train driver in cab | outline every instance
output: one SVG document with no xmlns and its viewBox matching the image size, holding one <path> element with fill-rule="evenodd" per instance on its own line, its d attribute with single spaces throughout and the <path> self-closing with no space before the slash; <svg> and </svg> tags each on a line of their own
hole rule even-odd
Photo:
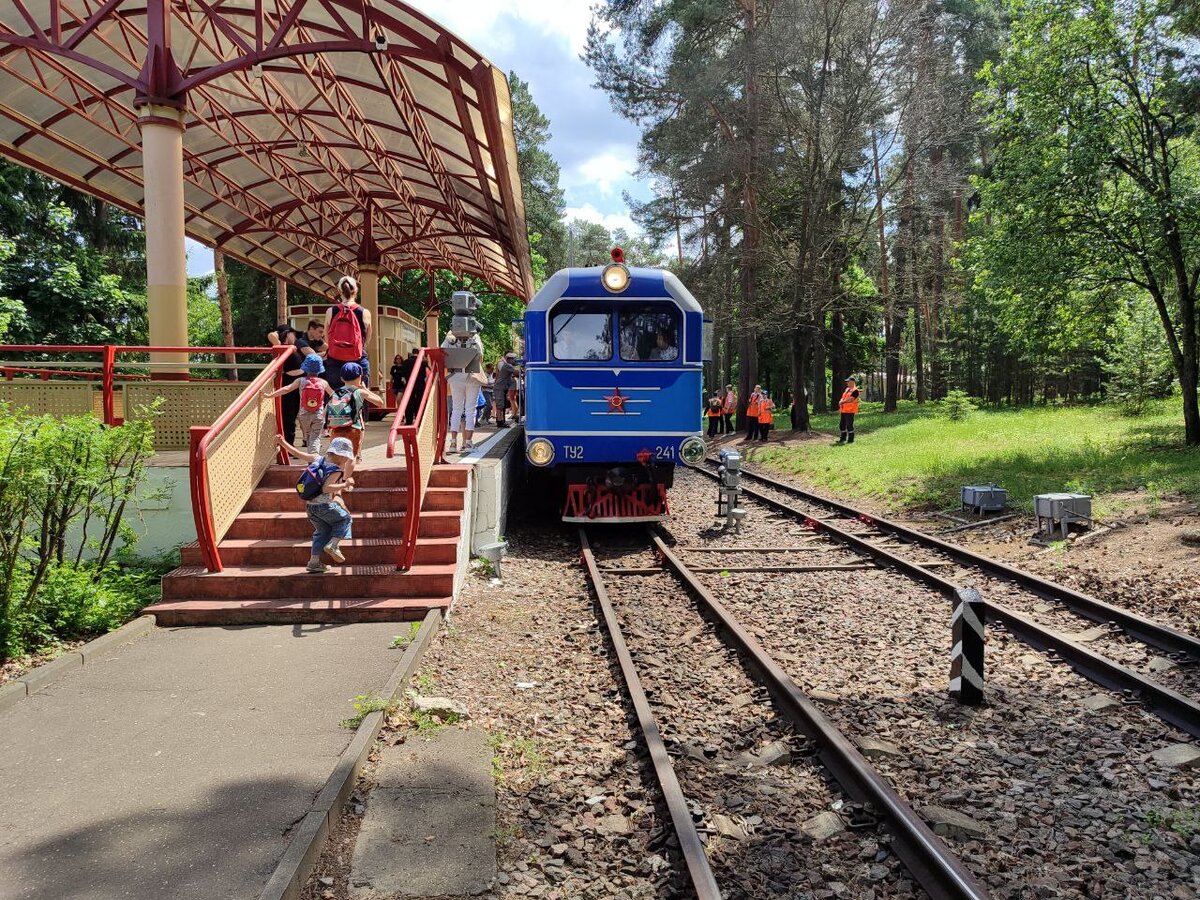
<svg viewBox="0 0 1200 900">
<path fill-rule="evenodd" d="M 675 361 L 678 356 L 678 349 L 672 342 L 673 335 L 666 329 L 659 328 L 656 332 L 655 345 L 650 351 L 648 358 L 652 360 L 665 361 Z"/>
</svg>

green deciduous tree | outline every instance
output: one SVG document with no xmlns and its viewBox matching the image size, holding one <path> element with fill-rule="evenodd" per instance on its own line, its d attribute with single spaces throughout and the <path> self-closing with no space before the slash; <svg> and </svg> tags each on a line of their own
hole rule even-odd
<svg viewBox="0 0 1200 900">
<path fill-rule="evenodd" d="M 513 126 L 528 232 L 540 236 L 538 251 L 545 261 L 545 269 L 551 273 L 566 265 L 567 229 L 561 220 L 565 208 L 564 193 L 560 185 L 560 167 L 546 147 L 550 137 L 550 121 L 537 106 L 527 83 L 514 73 L 509 73 L 509 79 L 513 116 Z M 535 278 L 535 284 L 540 286 L 541 282 Z"/>
<path fill-rule="evenodd" d="M 1170 39 L 1167 9 L 1153 2 L 1046 0 L 1008 0 L 1013 36 L 999 64 L 986 66 L 988 121 L 994 135 L 996 153 L 990 176 L 982 182 L 983 206 L 994 225 L 980 238 L 987 268 L 982 287 L 1012 302 L 1048 311 L 1060 310 L 1081 296 L 1118 295 L 1132 287 L 1157 313 L 1182 391 L 1186 443 L 1200 445 L 1196 299 L 1200 268 L 1200 148 L 1195 139 L 1196 109 L 1178 105 L 1178 46 Z"/>
</svg>

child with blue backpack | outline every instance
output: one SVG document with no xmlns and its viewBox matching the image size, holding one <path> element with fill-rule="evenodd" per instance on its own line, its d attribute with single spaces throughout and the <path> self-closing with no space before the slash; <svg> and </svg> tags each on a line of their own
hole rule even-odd
<svg viewBox="0 0 1200 900">
<path fill-rule="evenodd" d="M 276 442 L 285 451 L 307 463 L 296 484 L 297 493 L 306 503 L 307 516 L 314 529 L 311 554 L 305 570 L 309 573 L 325 573 L 330 569 L 320 560 L 323 552 L 338 563 L 345 563 L 345 557 L 339 547 L 339 542 L 352 537 L 352 518 L 341 497 L 342 492 L 353 489 L 351 475 L 354 464 L 354 447 L 346 437 L 333 438 L 324 456 L 304 452 L 289 444 L 279 435 Z"/>
</svg>

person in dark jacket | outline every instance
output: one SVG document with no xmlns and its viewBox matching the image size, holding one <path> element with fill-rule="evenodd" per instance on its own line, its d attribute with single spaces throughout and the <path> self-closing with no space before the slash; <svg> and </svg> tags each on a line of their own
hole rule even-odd
<svg viewBox="0 0 1200 900">
<path fill-rule="evenodd" d="M 414 377 L 419 349 L 414 346 L 409 356 L 393 368 L 393 389 L 396 395 L 397 406 L 401 401 L 404 393 L 410 380 Z M 406 408 L 404 412 L 404 424 L 412 424 L 419 409 L 420 401 L 425 389 L 427 375 L 424 365 L 416 373 L 416 381 L 414 385 Z"/>
</svg>

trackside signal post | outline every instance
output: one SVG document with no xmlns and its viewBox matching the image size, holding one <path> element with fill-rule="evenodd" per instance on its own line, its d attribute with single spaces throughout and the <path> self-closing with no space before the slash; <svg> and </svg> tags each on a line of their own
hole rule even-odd
<svg viewBox="0 0 1200 900">
<path fill-rule="evenodd" d="M 984 674 L 984 630 L 985 622 L 984 601 L 979 592 L 972 588 L 959 589 L 952 613 L 952 650 L 950 684 L 950 692 L 963 705 L 979 705 L 983 700 Z"/>
</svg>

